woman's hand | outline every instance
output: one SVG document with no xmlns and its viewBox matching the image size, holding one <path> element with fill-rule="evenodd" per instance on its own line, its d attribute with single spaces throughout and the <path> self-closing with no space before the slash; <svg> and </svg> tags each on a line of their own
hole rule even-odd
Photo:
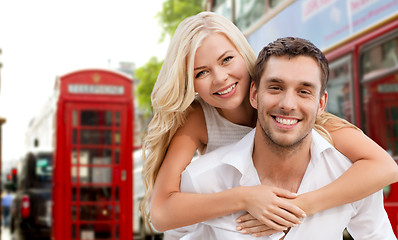
<svg viewBox="0 0 398 240">
<path fill-rule="evenodd" d="M 261 184 L 253 187 L 246 187 L 246 192 L 244 190 L 245 208 L 253 217 L 266 226 L 276 231 L 282 231 L 301 223 L 301 218 L 306 217 L 306 215 L 304 211 L 288 200 L 296 198 L 296 194 L 280 188 Z M 237 219 L 238 222 L 247 219 L 242 217 Z"/>
<path fill-rule="evenodd" d="M 271 234 L 279 232 L 279 231 L 267 226 L 259 221 L 251 215 L 248 213 L 238 218 L 237 220 L 239 223 L 236 229 L 236 230 L 241 232 L 243 234 L 250 234 L 254 237 L 259 237 L 271 235 Z"/>
</svg>

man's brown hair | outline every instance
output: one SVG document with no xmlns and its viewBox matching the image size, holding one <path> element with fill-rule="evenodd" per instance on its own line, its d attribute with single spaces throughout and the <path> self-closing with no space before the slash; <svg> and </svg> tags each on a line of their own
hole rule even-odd
<svg viewBox="0 0 398 240">
<path fill-rule="evenodd" d="M 265 70 L 267 61 L 273 56 L 281 57 L 282 56 L 286 56 L 290 58 L 301 56 L 306 56 L 310 57 L 315 60 L 318 64 L 321 70 L 321 96 L 322 96 L 326 88 L 329 76 L 329 71 L 328 62 L 322 51 L 309 41 L 301 38 L 291 37 L 287 37 L 283 38 L 280 38 L 275 41 L 270 43 L 265 47 L 261 51 L 258 56 L 257 60 L 254 67 L 253 81 L 257 89 L 259 86 L 261 77 Z"/>
</svg>

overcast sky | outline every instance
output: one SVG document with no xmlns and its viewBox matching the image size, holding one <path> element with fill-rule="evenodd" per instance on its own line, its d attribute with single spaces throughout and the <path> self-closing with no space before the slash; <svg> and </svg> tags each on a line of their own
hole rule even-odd
<svg viewBox="0 0 398 240">
<path fill-rule="evenodd" d="M 3 163 L 21 157 L 25 150 L 24 145 L 25 133 L 29 122 L 40 110 L 52 93 L 56 76 L 62 75 L 71 71 L 86 68 L 116 68 L 120 61 L 135 62 L 137 67 L 141 66 L 153 56 L 163 59 L 169 42 L 159 43 L 161 29 L 155 16 L 157 12 L 161 10 L 163 0 L 66 0 L 62 1 L 46 0 L 5 0 L 0 2 L 0 46 L 2 53 L 0 57 L 3 67 L 0 71 L 1 75 L 0 106 L 0 116 L 6 118 L 6 122 L 3 126 L 3 144 L 2 149 Z"/>
</svg>

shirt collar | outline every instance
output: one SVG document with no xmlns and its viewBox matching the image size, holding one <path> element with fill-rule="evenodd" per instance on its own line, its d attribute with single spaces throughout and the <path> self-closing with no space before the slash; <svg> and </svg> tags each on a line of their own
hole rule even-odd
<svg viewBox="0 0 398 240">
<path fill-rule="evenodd" d="M 326 139 L 319 134 L 316 130 L 312 129 L 312 133 L 311 152 L 311 162 L 318 161 L 316 160 L 321 159 L 320 157 L 325 150 L 334 148 Z"/>
<path fill-rule="evenodd" d="M 245 136 L 239 141 L 231 146 L 231 150 L 220 160 L 225 164 L 230 165 L 239 171 L 241 175 L 240 184 L 243 186 L 248 186 L 260 184 L 257 173 L 252 160 L 252 155 L 254 143 L 255 128 Z"/>
<path fill-rule="evenodd" d="M 222 158 L 222 162 L 235 168 L 241 173 L 240 185 L 245 186 L 260 184 L 257 173 L 252 160 L 252 155 L 254 143 L 254 137 L 256 129 L 255 128 L 251 131 L 239 141 L 231 146 L 231 150 Z M 333 147 L 329 142 L 313 129 L 312 130 L 311 155 L 311 164 L 313 164 L 319 160 L 322 153 L 328 149 L 333 148 Z"/>
</svg>

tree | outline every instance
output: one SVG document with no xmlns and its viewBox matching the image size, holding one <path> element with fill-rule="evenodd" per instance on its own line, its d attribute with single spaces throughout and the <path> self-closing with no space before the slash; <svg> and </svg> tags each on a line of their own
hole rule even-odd
<svg viewBox="0 0 398 240">
<path fill-rule="evenodd" d="M 160 61 L 155 57 L 151 57 L 147 63 L 141 67 L 135 70 L 135 77 L 141 80 L 136 90 L 136 95 L 137 93 L 139 107 L 147 114 L 150 114 L 152 110 L 151 99 L 151 93 L 162 65 L 164 61 Z"/>
<path fill-rule="evenodd" d="M 155 16 L 159 19 L 159 23 L 163 29 L 160 41 L 163 41 L 166 35 L 173 36 L 178 24 L 185 18 L 203 11 L 203 0 L 165 0 L 163 3 L 163 9 Z M 163 62 L 158 60 L 156 57 L 152 57 L 146 64 L 135 71 L 135 77 L 141 81 L 137 87 L 136 94 L 138 98 L 138 103 L 140 108 L 149 115 L 152 111 L 152 106 L 150 96 Z"/>
<path fill-rule="evenodd" d="M 157 14 L 157 18 L 159 19 L 159 24 L 162 26 L 163 30 L 161 37 L 161 41 L 163 41 L 166 35 L 173 36 L 176 29 L 179 23 L 184 19 L 188 17 L 196 14 L 203 11 L 204 1 L 202 0 L 165 0 L 163 3 L 163 7 L 162 11 Z"/>
</svg>

